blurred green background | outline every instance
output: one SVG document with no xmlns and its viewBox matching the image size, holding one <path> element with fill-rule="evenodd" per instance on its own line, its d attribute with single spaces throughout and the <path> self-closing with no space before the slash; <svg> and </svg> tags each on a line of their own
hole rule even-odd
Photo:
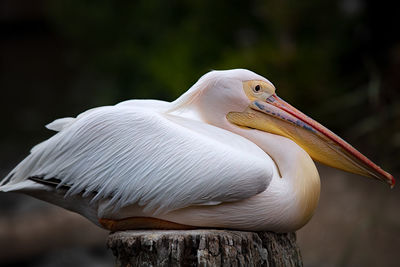
<svg viewBox="0 0 400 267">
<path fill-rule="evenodd" d="M 352 0 L 308 1 L 155 1 L 86 1 L 80 0 L 56 1 L 0 0 L 0 109 L 2 128 L 0 135 L 0 173 L 3 178 L 17 162 L 25 157 L 33 145 L 53 135 L 42 127 L 56 118 L 77 115 L 87 109 L 101 105 L 111 105 L 123 100 L 135 98 L 153 98 L 171 101 L 188 89 L 202 74 L 214 69 L 248 68 L 266 77 L 275 84 L 279 96 L 344 137 L 369 157 L 396 176 L 400 173 L 400 61 L 399 8 L 392 4 L 375 1 Z M 393 254 L 373 250 L 354 250 L 360 239 L 364 245 L 378 239 L 374 237 L 364 239 L 377 224 L 369 224 L 360 235 L 350 235 L 342 231 L 355 232 L 348 225 L 357 225 L 366 218 L 389 222 L 379 226 L 383 229 L 382 245 L 374 244 L 376 248 L 400 246 L 400 216 L 396 205 L 399 200 L 398 188 L 390 191 L 382 184 L 321 167 L 322 187 L 321 205 L 309 227 L 299 234 L 305 266 L 368 266 L 383 262 L 388 266 L 396 262 Z M 50 255 L 75 255 L 75 265 L 112 264 L 112 257 L 104 251 L 103 237 L 107 235 L 85 223 L 85 229 L 100 237 L 96 242 L 85 243 L 78 237 L 65 245 L 58 240 L 39 251 L 16 253 L 0 259 L 9 265 L 21 263 L 40 266 L 53 263 Z M 1 194 L 0 198 L 2 215 L 0 224 L 18 234 L 26 213 L 42 213 L 51 216 L 53 208 L 18 195 Z M 4 228 L 0 234 L 0 247 L 7 248 L 12 237 Z M 340 229 L 341 216 L 350 216 L 344 212 L 350 212 L 355 219 Z M 343 189 L 350 198 L 339 208 L 334 198 L 343 199 Z M 392 205 L 396 207 L 383 214 L 376 215 L 375 211 Z M 355 203 L 360 203 L 355 210 L 345 210 Z M 319 231 L 331 232 L 322 240 Z M 61 220 L 58 231 L 66 231 Z M 319 222 L 339 220 L 328 225 Z M 331 209 L 344 211 L 337 215 Z M 372 213 L 370 205 L 378 205 Z M 374 202 L 367 205 L 364 198 Z M 361 213 L 353 213 L 360 209 L 366 209 Z M 79 231 L 79 223 L 72 231 Z"/>
</svg>

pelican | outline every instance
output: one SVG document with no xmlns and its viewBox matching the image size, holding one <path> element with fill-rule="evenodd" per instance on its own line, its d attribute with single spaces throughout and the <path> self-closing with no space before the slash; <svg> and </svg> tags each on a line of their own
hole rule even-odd
<svg viewBox="0 0 400 267">
<path fill-rule="evenodd" d="M 313 160 L 345 171 L 380 180 L 393 186 L 395 181 L 391 175 L 383 170 L 331 131 L 302 113 L 278 97 L 274 85 L 267 79 L 251 71 L 243 69 L 212 71 L 204 75 L 186 92 L 173 102 L 153 100 L 129 100 L 114 105 L 91 109 L 73 118 L 61 118 L 46 126 L 58 133 L 32 148 L 30 154 L 9 173 L 0 184 L 0 192 L 21 192 L 81 214 L 97 225 L 113 231 L 127 229 L 167 229 L 224 228 L 254 231 L 266 231 L 285 232 L 297 230 L 308 222 L 317 206 L 320 193 L 320 178 Z"/>
</svg>

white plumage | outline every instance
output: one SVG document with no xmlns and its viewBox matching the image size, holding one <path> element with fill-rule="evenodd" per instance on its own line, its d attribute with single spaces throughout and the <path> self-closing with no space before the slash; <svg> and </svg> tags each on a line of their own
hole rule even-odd
<svg viewBox="0 0 400 267">
<path fill-rule="evenodd" d="M 264 95 L 269 96 L 273 86 L 268 80 L 247 70 L 233 70 L 207 73 L 188 92 L 172 103 L 153 100 L 129 100 L 116 105 L 91 109 L 74 118 L 61 118 L 46 126 L 59 133 L 34 147 L 31 152 L 1 183 L 0 191 L 20 191 L 80 213 L 97 223 L 99 218 L 120 219 L 131 217 L 151 217 L 191 226 L 225 227 L 238 229 L 287 231 L 297 229 L 307 222 L 316 206 L 319 194 L 319 177 L 314 165 L 308 154 L 291 140 L 254 129 L 240 127 L 228 121 L 226 117 L 229 112 L 240 112 L 247 108 L 252 100 L 242 84 L 247 81 L 259 81 L 265 88 Z"/>
</svg>

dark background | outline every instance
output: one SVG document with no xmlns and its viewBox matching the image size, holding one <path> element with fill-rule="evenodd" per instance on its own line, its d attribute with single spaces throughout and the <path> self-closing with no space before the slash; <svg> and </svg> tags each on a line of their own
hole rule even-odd
<svg viewBox="0 0 400 267">
<path fill-rule="evenodd" d="M 101 105 L 111 105 L 123 100 L 135 98 L 153 98 L 171 101 L 188 89 L 201 75 L 213 69 L 248 68 L 270 79 L 277 88 L 279 96 L 342 136 L 370 158 L 397 177 L 400 172 L 400 54 L 399 7 L 381 1 L 343 0 L 319 1 L 315 0 L 303 1 L 157 1 L 84 1 L 80 0 L 56 1 L 0 0 L 0 114 L 1 118 L 0 145 L 0 176 L 4 177 L 14 166 L 28 154 L 31 147 L 53 134 L 42 126 L 57 118 L 77 115 L 87 109 Z M 384 184 L 325 167 L 320 167 L 322 184 L 321 201 L 313 220 L 297 234 L 306 266 L 396 266 L 400 241 L 399 188 L 389 190 Z M 106 233 L 76 215 L 21 195 L 0 194 L 0 264 L 9 265 L 25 264 L 29 266 L 75 265 L 80 266 L 109 266 L 113 264 L 111 254 L 105 250 Z"/>
</svg>

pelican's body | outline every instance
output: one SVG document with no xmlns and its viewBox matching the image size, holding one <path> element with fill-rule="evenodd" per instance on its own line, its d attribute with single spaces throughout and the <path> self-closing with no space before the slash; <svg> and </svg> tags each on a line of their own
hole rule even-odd
<svg viewBox="0 0 400 267">
<path fill-rule="evenodd" d="M 309 154 L 324 163 L 346 170 L 387 180 L 393 185 L 393 178 L 324 128 L 277 98 L 272 84 L 264 78 L 250 71 L 238 69 L 227 71 L 216 71 L 206 74 L 187 92 L 172 103 L 153 100 L 130 100 L 111 106 L 97 108 L 84 112 L 76 118 L 64 118 L 51 123 L 48 128 L 58 131 L 56 135 L 33 148 L 30 155 L 15 168 L 2 182 L 0 190 L 23 192 L 82 214 L 95 223 L 112 230 L 132 228 L 173 228 L 212 227 L 248 230 L 292 231 L 300 228 L 310 219 L 317 205 L 320 191 L 319 175 Z"/>
</svg>

